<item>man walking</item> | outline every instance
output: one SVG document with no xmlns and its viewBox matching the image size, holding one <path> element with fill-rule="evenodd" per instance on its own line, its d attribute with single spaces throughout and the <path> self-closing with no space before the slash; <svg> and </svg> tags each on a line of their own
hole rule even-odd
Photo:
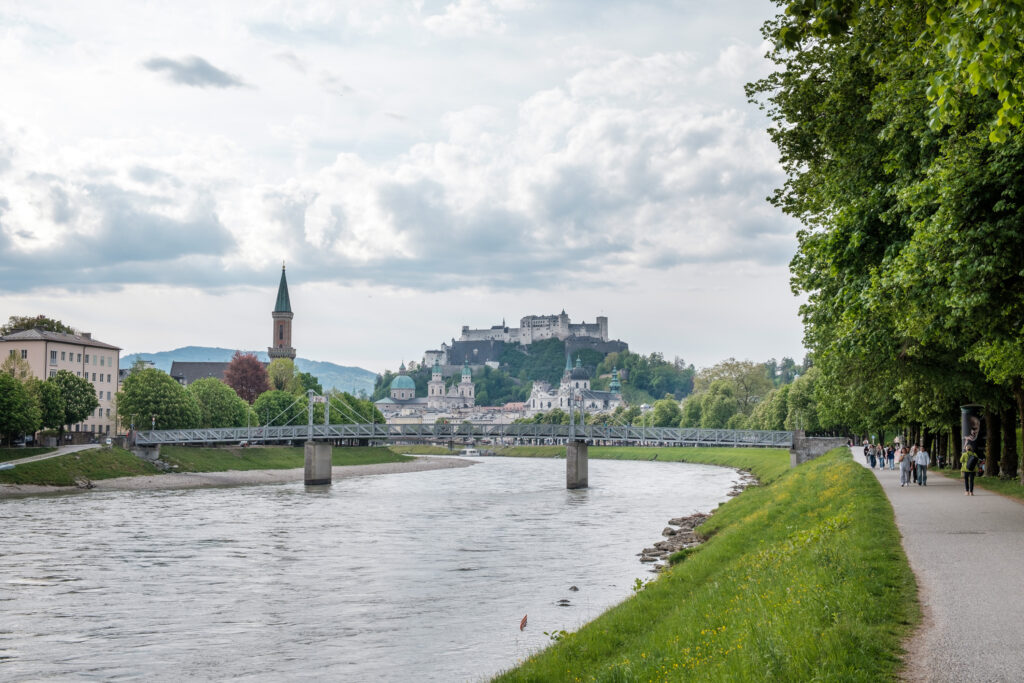
<svg viewBox="0 0 1024 683">
<path fill-rule="evenodd" d="M 918 485 L 927 486 L 927 469 L 930 462 L 930 456 L 923 446 L 916 452 L 915 459 Z"/>
</svg>

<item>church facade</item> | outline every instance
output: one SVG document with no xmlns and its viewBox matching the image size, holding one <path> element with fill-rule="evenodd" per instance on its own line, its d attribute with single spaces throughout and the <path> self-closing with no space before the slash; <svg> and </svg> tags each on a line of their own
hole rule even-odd
<svg viewBox="0 0 1024 683">
<path fill-rule="evenodd" d="M 591 390 L 590 374 L 583 368 L 579 356 L 574 367 L 571 362 L 571 357 L 567 356 L 566 367 L 560 385 L 556 389 L 546 382 L 534 382 L 529 399 L 526 403 L 526 416 L 558 409 L 569 411 L 571 398 L 573 407 L 577 409 L 581 408 L 586 412 L 609 412 L 624 404 L 617 369 L 613 370 L 609 391 Z"/>
</svg>

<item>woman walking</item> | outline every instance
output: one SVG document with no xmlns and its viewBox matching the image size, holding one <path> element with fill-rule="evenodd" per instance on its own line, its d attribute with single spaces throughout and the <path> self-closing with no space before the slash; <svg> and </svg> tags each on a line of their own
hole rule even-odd
<svg viewBox="0 0 1024 683">
<path fill-rule="evenodd" d="M 972 445 L 968 445 L 962 455 L 961 460 L 961 470 L 964 481 L 965 489 L 965 495 L 973 496 L 974 482 L 980 460 L 974 451 Z"/>
<path fill-rule="evenodd" d="M 927 486 L 927 470 L 930 463 L 930 455 L 922 445 L 917 451 L 915 457 L 917 477 L 917 481 L 918 485 Z"/>
<path fill-rule="evenodd" d="M 912 460 L 906 447 L 902 447 L 897 458 L 899 464 L 900 480 L 900 487 L 908 486 L 911 480 L 911 466 Z"/>
</svg>

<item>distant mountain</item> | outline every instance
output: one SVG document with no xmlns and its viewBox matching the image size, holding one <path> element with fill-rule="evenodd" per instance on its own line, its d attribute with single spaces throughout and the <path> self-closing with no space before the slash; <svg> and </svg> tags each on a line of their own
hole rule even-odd
<svg viewBox="0 0 1024 683">
<path fill-rule="evenodd" d="M 361 368 L 337 365 L 333 363 L 296 358 L 295 363 L 299 371 L 309 373 L 317 377 L 325 390 L 333 388 L 338 390 L 358 394 L 362 389 L 368 396 L 373 393 L 376 374 Z M 159 369 L 169 373 L 173 361 L 186 362 L 226 362 L 231 360 L 236 350 L 214 347 L 187 346 L 169 351 L 153 353 L 137 353 L 121 356 L 120 367 L 124 369 L 130 368 L 136 360 L 141 359 L 152 362 Z M 266 362 L 270 359 L 265 351 L 253 352 L 262 361 Z"/>
</svg>

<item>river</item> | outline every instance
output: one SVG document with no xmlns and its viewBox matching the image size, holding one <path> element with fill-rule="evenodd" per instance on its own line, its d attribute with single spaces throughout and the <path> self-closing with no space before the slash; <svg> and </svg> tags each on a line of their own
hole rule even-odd
<svg viewBox="0 0 1024 683">
<path fill-rule="evenodd" d="M 733 470 L 680 463 L 590 460 L 590 489 L 566 490 L 564 460 L 486 458 L 473 467 L 340 480 L 328 489 L 308 490 L 299 483 L 211 489 L 99 492 L 0 499 L 0 679 L 195 680 L 478 681 L 509 667 L 550 642 L 544 631 L 574 630 L 630 595 L 635 580 L 653 578 L 635 554 L 656 541 L 669 518 L 712 510 L 739 478 Z"/>
</svg>

